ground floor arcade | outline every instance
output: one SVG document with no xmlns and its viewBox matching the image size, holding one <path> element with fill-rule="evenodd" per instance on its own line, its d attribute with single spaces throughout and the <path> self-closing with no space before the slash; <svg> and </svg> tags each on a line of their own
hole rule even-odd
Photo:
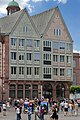
<svg viewBox="0 0 80 120">
<path fill-rule="evenodd" d="M 44 98 L 49 98 L 53 97 L 54 100 L 57 100 L 63 98 L 68 98 L 69 96 L 69 91 L 71 83 L 72 82 L 66 82 L 60 81 L 56 82 L 50 81 L 11 81 L 13 80 L 9 81 L 6 83 L 7 88 L 6 86 L 6 88 L 4 96 L 4 100 L 5 98 L 9 99 L 7 98 L 11 98 L 15 99 L 13 98 L 19 99 L 21 98 L 26 99 L 24 98 L 34 99 L 35 97 L 40 98 L 42 96 L 46 97 Z"/>
</svg>

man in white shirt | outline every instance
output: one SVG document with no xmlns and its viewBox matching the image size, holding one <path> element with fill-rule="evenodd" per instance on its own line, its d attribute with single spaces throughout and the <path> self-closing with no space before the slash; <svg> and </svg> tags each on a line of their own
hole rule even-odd
<svg viewBox="0 0 80 120">
<path fill-rule="evenodd" d="M 6 116 L 6 103 L 3 103 L 3 116 Z"/>
</svg>

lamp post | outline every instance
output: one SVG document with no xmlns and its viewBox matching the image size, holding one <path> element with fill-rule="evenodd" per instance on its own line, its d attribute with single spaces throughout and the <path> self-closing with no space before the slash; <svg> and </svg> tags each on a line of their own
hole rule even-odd
<svg viewBox="0 0 80 120">
<path fill-rule="evenodd" d="M 62 88 L 62 96 L 64 99 L 64 88 Z"/>
</svg>

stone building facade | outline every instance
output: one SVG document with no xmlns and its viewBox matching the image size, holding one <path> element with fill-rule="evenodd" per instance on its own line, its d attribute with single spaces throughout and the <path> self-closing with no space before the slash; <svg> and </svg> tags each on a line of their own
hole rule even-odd
<svg viewBox="0 0 80 120">
<path fill-rule="evenodd" d="M 32 16 L 30 16 L 26 9 L 21 10 L 0 19 L 1 35 L 1 43 L 0 45 L 1 53 L 0 55 L 4 57 L 0 59 L 2 62 L 0 71 L 1 75 L 2 85 L 3 89 L 2 90 L 4 94 L 2 94 L 2 99 L 15 98 L 24 98 L 28 97 L 30 99 L 34 99 L 32 98 L 36 97 L 40 98 L 42 96 L 50 98 L 53 97 L 56 101 L 56 99 L 60 99 L 65 97 L 68 98 L 69 96 L 69 89 L 73 79 L 73 42 L 62 16 L 58 7 L 56 7 L 49 10 L 43 12 L 39 14 Z"/>
<path fill-rule="evenodd" d="M 79 87 L 80 83 L 80 53 L 73 53 L 73 85 L 78 85 Z"/>
</svg>

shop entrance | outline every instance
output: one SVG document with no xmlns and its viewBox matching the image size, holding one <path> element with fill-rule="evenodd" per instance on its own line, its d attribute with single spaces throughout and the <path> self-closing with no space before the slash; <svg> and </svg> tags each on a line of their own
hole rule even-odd
<svg viewBox="0 0 80 120">
<path fill-rule="evenodd" d="M 52 96 L 52 85 L 48 83 L 46 84 L 44 84 L 43 89 L 43 94 L 44 98 L 49 98 L 49 100 Z"/>
<path fill-rule="evenodd" d="M 64 99 L 65 97 L 65 88 L 63 84 L 59 83 L 56 87 L 56 97 L 60 99 Z"/>
</svg>

